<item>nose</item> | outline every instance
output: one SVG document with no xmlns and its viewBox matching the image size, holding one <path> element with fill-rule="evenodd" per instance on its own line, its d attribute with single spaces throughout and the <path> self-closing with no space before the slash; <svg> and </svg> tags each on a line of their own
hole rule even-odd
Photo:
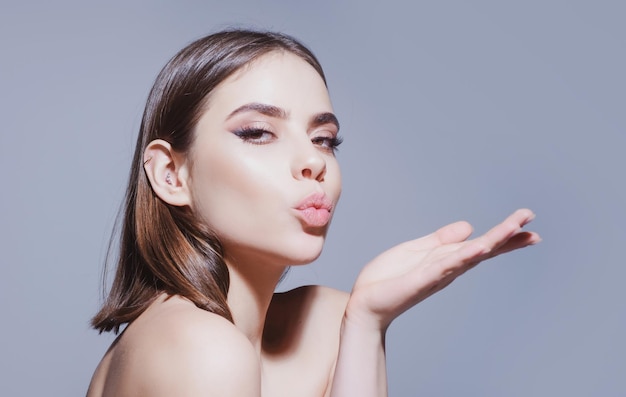
<svg viewBox="0 0 626 397">
<path fill-rule="evenodd" d="M 326 161 L 323 155 L 315 145 L 311 141 L 307 139 L 307 141 L 298 144 L 294 156 L 292 166 L 292 173 L 295 179 L 312 179 L 322 183 L 326 172 Z"/>
</svg>

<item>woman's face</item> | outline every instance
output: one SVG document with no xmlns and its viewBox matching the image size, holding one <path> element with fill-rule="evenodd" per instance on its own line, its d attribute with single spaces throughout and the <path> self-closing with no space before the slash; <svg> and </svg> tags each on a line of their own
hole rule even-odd
<svg viewBox="0 0 626 397">
<path fill-rule="evenodd" d="M 308 263 L 319 256 L 331 217 L 340 195 L 341 187 L 340 170 L 333 150 L 337 142 L 338 126 L 324 82 L 314 68 L 300 58 L 288 52 L 274 52 L 263 56 L 224 81 L 210 94 L 207 111 L 202 115 L 196 128 L 196 138 L 191 151 L 190 184 L 193 209 L 217 234 L 224 246 L 228 258 L 242 262 L 250 260 L 285 265 Z"/>
</svg>

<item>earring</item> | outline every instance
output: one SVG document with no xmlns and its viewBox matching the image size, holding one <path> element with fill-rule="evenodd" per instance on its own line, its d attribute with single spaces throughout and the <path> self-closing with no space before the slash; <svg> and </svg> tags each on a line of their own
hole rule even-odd
<svg viewBox="0 0 626 397">
<path fill-rule="evenodd" d="M 170 173 L 168 172 L 166 176 L 165 180 L 167 184 L 172 185 L 172 182 Z"/>
</svg>

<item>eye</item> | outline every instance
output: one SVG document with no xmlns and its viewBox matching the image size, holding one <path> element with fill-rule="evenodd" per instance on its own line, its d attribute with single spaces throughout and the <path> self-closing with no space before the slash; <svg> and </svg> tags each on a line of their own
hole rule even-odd
<svg viewBox="0 0 626 397">
<path fill-rule="evenodd" d="M 241 139 L 246 142 L 254 144 L 263 144 L 268 143 L 275 138 L 275 135 L 271 132 L 265 129 L 256 127 L 243 127 L 232 132 Z"/>
<path fill-rule="evenodd" d="M 342 138 L 338 136 L 319 136 L 312 139 L 312 142 L 316 145 L 326 150 L 334 153 L 337 149 L 339 145 L 343 142 Z"/>
</svg>

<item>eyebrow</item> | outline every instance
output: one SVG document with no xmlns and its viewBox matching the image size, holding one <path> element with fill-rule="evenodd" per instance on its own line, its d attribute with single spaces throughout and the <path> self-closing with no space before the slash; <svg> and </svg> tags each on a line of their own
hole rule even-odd
<svg viewBox="0 0 626 397">
<path fill-rule="evenodd" d="M 270 117 L 282 119 L 287 119 L 289 115 L 288 112 L 281 108 L 271 105 L 256 102 L 252 102 L 241 106 L 233 111 L 227 116 L 226 121 L 238 114 L 246 112 L 256 112 Z M 310 124 L 314 127 L 326 124 L 334 124 L 338 131 L 340 127 L 339 122 L 336 116 L 330 112 L 325 112 L 314 115 L 311 119 Z"/>
<path fill-rule="evenodd" d="M 283 109 L 275 106 L 259 103 L 254 102 L 243 105 L 236 109 L 228 115 L 227 120 L 231 118 L 240 113 L 249 112 L 251 111 L 260 113 L 275 118 L 286 119 L 288 116 L 287 112 Z"/>
<path fill-rule="evenodd" d="M 332 113 L 328 112 L 324 112 L 316 115 L 312 118 L 311 123 L 312 126 L 315 127 L 326 124 L 334 124 L 337 129 L 338 132 L 340 128 L 340 126 L 339 122 L 336 116 Z"/>
</svg>

